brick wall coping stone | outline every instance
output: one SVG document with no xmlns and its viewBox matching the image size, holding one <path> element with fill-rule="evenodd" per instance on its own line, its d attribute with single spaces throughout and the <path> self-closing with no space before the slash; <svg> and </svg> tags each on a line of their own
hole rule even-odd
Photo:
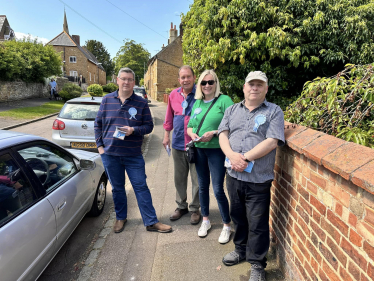
<svg viewBox="0 0 374 281">
<path fill-rule="evenodd" d="M 285 134 L 286 144 L 292 149 L 304 155 L 318 164 L 339 175 L 345 179 L 373 194 L 374 194 L 374 149 L 350 142 L 345 141 L 324 133 L 299 125 L 285 121 Z"/>
</svg>

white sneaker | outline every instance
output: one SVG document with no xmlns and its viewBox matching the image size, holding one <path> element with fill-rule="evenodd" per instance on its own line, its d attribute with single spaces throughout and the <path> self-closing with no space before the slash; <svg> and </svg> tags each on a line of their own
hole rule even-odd
<svg viewBox="0 0 374 281">
<path fill-rule="evenodd" d="M 229 242 L 231 233 L 231 228 L 228 228 L 224 226 L 218 240 L 218 242 L 222 244 L 227 244 L 225 243 Z"/>
<path fill-rule="evenodd" d="M 211 227 L 210 221 L 203 221 L 198 231 L 198 236 L 204 238 L 202 237 L 206 237 L 208 233 L 208 231 Z"/>
</svg>

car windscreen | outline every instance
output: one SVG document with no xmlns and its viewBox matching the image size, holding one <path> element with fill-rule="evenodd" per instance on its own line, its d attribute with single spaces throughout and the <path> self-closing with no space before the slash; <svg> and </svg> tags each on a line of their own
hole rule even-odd
<svg viewBox="0 0 374 281">
<path fill-rule="evenodd" d="M 145 94 L 145 90 L 143 89 L 138 88 L 134 88 L 134 92 L 138 94 Z"/>
<path fill-rule="evenodd" d="M 96 118 L 100 105 L 101 104 L 92 104 L 72 103 L 69 103 L 65 104 L 61 111 L 59 115 L 60 118 L 79 120 L 93 120 Z"/>
</svg>

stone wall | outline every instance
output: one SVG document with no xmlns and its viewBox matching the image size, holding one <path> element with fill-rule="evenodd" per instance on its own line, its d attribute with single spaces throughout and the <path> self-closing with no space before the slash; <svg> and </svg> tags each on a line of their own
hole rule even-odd
<svg viewBox="0 0 374 281">
<path fill-rule="evenodd" d="M 0 81 L 0 102 L 4 102 L 20 100 L 32 98 L 48 97 L 48 90 L 46 86 L 42 83 L 36 83 L 14 82 L 6 82 Z"/>
<path fill-rule="evenodd" d="M 151 97 L 160 101 L 163 101 L 163 97 L 166 88 L 175 88 L 180 86 L 178 80 L 178 75 L 179 67 L 183 65 L 183 52 L 182 47 L 181 36 L 179 36 L 171 43 L 162 50 L 155 56 L 152 58 L 153 60 L 149 65 L 146 73 L 144 79 L 145 85 L 147 89 L 148 93 Z"/>
<path fill-rule="evenodd" d="M 99 69 L 97 65 L 88 60 L 84 54 L 80 51 L 78 47 L 66 46 L 53 46 L 54 49 L 61 54 L 62 61 L 65 61 L 64 67 L 67 76 L 71 76 L 69 71 L 76 71 L 78 76 L 82 75 L 85 79 L 85 80 L 88 85 L 95 84 L 99 84 L 106 85 L 106 72 Z M 70 56 L 76 56 L 76 62 L 70 62 Z"/>
<path fill-rule="evenodd" d="M 0 81 L 0 102 L 4 102 L 20 100 L 34 98 L 49 97 L 49 90 L 48 85 L 44 85 L 43 83 L 37 83 L 15 82 L 8 82 Z M 56 81 L 58 85 L 58 90 L 60 91 L 65 83 L 69 83 L 67 78 L 57 77 Z"/>
<path fill-rule="evenodd" d="M 327 135 L 323 133 L 300 126 L 295 126 L 286 122 L 286 146 L 278 148 L 275 169 L 275 180 L 272 187 L 272 195 L 270 215 L 271 237 L 271 251 L 276 250 L 278 261 L 288 280 L 374 280 L 374 274 L 374 159 L 374 150 Z"/>
</svg>

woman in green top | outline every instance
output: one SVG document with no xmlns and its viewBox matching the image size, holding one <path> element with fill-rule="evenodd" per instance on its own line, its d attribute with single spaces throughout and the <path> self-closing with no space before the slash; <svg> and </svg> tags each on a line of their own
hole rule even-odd
<svg viewBox="0 0 374 281">
<path fill-rule="evenodd" d="M 231 230 L 230 224 L 231 220 L 229 213 L 229 204 L 223 188 L 223 184 L 225 175 L 225 168 L 224 166 L 225 156 L 220 148 L 217 132 L 218 127 L 224 115 L 225 110 L 234 103 L 227 95 L 220 95 L 220 87 L 217 75 L 213 70 L 206 70 L 200 76 L 196 87 L 195 102 L 191 112 L 191 117 L 188 126 L 187 133 L 193 140 L 198 139 L 195 144 L 197 150 L 196 169 L 198 177 L 199 187 L 199 194 L 203 221 L 198 232 L 198 237 L 206 237 L 211 225 L 209 219 L 209 194 L 210 176 L 212 179 L 212 185 L 224 225 L 218 241 L 223 244 L 228 242 L 230 238 Z M 215 99 L 216 101 L 204 119 L 198 135 L 196 133 L 203 117 Z"/>
</svg>

